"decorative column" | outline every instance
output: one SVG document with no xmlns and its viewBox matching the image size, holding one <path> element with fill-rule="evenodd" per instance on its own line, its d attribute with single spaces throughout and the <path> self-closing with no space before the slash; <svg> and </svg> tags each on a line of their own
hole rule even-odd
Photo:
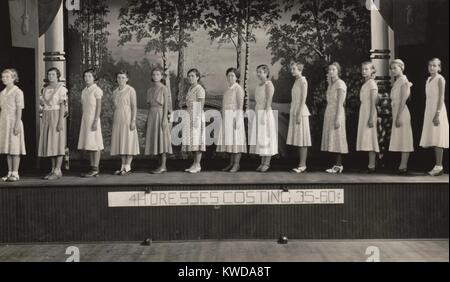
<svg viewBox="0 0 450 282">
<path fill-rule="evenodd" d="M 60 81 L 66 84 L 66 62 L 64 48 L 64 17 L 63 13 L 64 9 L 64 1 L 61 1 L 58 11 L 53 21 L 48 29 L 45 33 L 45 50 L 44 54 L 45 70 L 47 70 L 50 68 L 55 67 L 59 69 L 61 73 Z M 66 170 L 69 170 L 69 150 L 67 146 L 64 158 L 64 166 Z M 69 105 L 66 103 L 66 116 L 68 116 L 69 109 Z M 68 121 L 65 126 L 67 135 L 69 131 L 67 127 L 69 123 Z"/>
<path fill-rule="evenodd" d="M 66 64 L 64 48 L 64 29 L 63 6 L 62 2 L 58 11 L 52 23 L 49 28 L 45 33 L 45 47 L 44 58 L 45 66 L 46 70 L 52 67 L 57 67 L 61 72 L 61 79 L 64 83 L 66 79 Z"/>
<path fill-rule="evenodd" d="M 377 106 L 378 112 L 378 133 L 380 148 L 380 153 L 379 157 L 382 161 L 385 152 L 388 150 L 390 134 L 392 123 L 390 94 L 390 86 L 389 63 L 391 58 L 391 54 L 389 38 L 390 38 L 389 27 L 379 10 L 380 7 L 373 5 L 371 9 L 371 43 L 372 47 L 371 54 L 371 59 L 377 71 L 376 79 L 379 90 L 379 102 Z"/>
</svg>

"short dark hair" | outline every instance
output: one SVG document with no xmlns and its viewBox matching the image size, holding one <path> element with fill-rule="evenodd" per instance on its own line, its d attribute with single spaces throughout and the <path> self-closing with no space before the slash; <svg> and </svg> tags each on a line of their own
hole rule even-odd
<svg viewBox="0 0 450 282">
<path fill-rule="evenodd" d="M 121 74 L 127 76 L 125 77 L 129 78 L 129 74 L 127 70 L 119 70 L 116 74 L 116 80 L 119 74 L 120 76 Z"/>
<path fill-rule="evenodd" d="M 47 72 L 47 77 L 48 79 L 48 74 L 52 71 L 54 71 L 56 73 L 58 80 L 59 81 L 61 77 L 61 72 L 58 68 L 54 67 L 52 67 L 48 69 Z"/>
<path fill-rule="evenodd" d="M 161 66 L 157 65 L 156 67 L 152 68 L 151 73 L 151 77 L 155 71 L 156 73 L 156 71 L 161 73 L 162 77 L 160 82 L 161 82 L 165 83 L 164 82 L 165 75 L 164 70 Z M 152 77 L 151 79 L 154 83 L 155 81 L 154 82 Z"/>
<path fill-rule="evenodd" d="M 269 65 L 263 64 L 258 66 L 257 66 L 256 70 L 261 69 L 267 74 L 267 78 L 271 77 L 270 76 L 270 70 L 268 66 Z"/>
<path fill-rule="evenodd" d="M 235 75 L 237 79 L 238 84 L 239 83 L 240 77 L 240 72 L 237 68 L 231 67 L 232 68 L 228 68 L 226 71 L 226 75 L 227 75 L 231 72 L 233 72 Z"/>
<path fill-rule="evenodd" d="M 86 70 L 83 73 L 83 77 L 84 77 L 86 73 L 91 73 L 93 75 L 94 79 L 94 81 L 97 81 L 98 79 L 97 71 L 95 69 L 91 68 Z"/>
<path fill-rule="evenodd" d="M 188 76 L 190 73 L 194 73 L 199 79 L 197 80 L 200 81 L 201 75 L 198 69 L 194 68 L 190 69 L 187 73 Z"/>
</svg>

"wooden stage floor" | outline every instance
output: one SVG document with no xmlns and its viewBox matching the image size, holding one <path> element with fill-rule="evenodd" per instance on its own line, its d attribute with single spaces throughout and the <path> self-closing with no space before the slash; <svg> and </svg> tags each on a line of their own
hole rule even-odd
<svg viewBox="0 0 450 282">
<path fill-rule="evenodd" d="M 406 176 L 399 176 L 392 174 L 379 174 L 345 173 L 338 175 L 333 175 L 323 172 L 311 172 L 303 174 L 298 174 L 287 172 L 281 172 L 277 171 L 264 173 L 252 172 L 246 171 L 232 174 L 232 173 L 212 171 L 202 172 L 198 174 L 191 174 L 183 172 L 170 172 L 159 175 L 153 175 L 143 171 L 139 171 L 127 176 L 115 176 L 107 173 L 103 173 L 97 177 L 88 179 L 79 177 L 78 174 L 72 173 L 66 174 L 62 179 L 55 181 L 50 181 L 42 180 L 40 175 L 23 175 L 20 182 L 12 183 L 0 182 L 0 188 L 5 187 L 19 187 L 23 186 L 44 187 L 103 186 L 156 185 L 233 185 L 260 184 L 264 185 L 283 184 L 352 184 L 359 183 L 363 184 L 382 183 L 406 184 L 419 183 L 434 183 L 438 184 L 449 183 L 449 175 L 445 174 L 434 178 L 423 173 L 417 173 Z"/>
<path fill-rule="evenodd" d="M 80 252 L 80 262 L 365 262 L 367 258 L 366 250 L 370 245 L 379 248 L 381 262 L 449 262 L 449 240 L 444 240 L 290 240 L 287 245 L 280 245 L 273 241 L 262 240 L 252 241 L 215 241 L 189 242 L 157 242 L 149 246 L 140 246 L 138 242 L 128 243 L 77 244 L 73 243 L 67 244 L 27 245 L 6 245 L 0 246 L 0 262 L 64 262 L 68 257 L 66 250 L 70 245 L 78 248 Z"/>
</svg>

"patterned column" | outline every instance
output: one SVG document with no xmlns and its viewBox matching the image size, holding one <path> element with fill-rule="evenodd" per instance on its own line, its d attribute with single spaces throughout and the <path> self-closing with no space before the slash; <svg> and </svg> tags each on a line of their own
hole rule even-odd
<svg viewBox="0 0 450 282">
<path fill-rule="evenodd" d="M 392 124 L 390 93 L 390 85 L 389 64 L 391 51 L 389 48 L 389 27 L 387 23 L 376 6 L 371 9 L 371 42 L 372 46 L 371 55 L 371 59 L 377 71 L 376 79 L 379 89 L 379 101 L 377 106 L 378 114 L 378 132 L 380 148 L 380 154 L 379 156 L 382 166 L 384 154 L 388 149 L 389 144 L 390 132 Z"/>
</svg>

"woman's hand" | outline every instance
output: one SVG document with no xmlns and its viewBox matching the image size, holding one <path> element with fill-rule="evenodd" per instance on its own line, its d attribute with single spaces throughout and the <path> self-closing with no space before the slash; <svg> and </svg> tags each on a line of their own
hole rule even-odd
<svg viewBox="0 0 450 282">
<path fill-rule="evenodd" d="M 19 121 L 15 123 L 14 130 L 13 132 L 15 136 L 19 135 L 21 132 L 21 126 Z"/>
<path fill-rule="evenodd" d="M 371 119 L 370 118 L 367 124 L 369 128 L 373 128 L 374 126 L 373 120 Z"/>
<path fill-rule="evenodd" d="M 57 124 L 57 125 L 56 129 L 58 133 L 59 132 L 63 131 L 64 127 L 63 129 L 63 123 L 60 119 Z"/>
<path fill-rule="evenodd" d="M 300 112 L 297 112 L 296 115 L 296 123 L 297 125 L 301 123 L 301 117 Z"/>
<path fill-rule="evenodd" d="M 340 122 L 337 120 L 335 122 L 334 128 L 335 126 L 335 130 L 338 130 L 341 126 Z"/>
<path fill-rule="evenodd" d="M 168 128 L 168 119 L 167 118 L 163 118 L 162 120 L 162 124 L 161 125 L 163 130 L 166 130 L 164 129 Z"/>
<path fill-rule="evenodd" d="M 131 120 L 130 125 L 130 131 L 134 131 L 136 128 L 136 124 L 135 120 Z"/>
<path fill-rule="evenodd" d="M 436 125 L 436 127 L 440 125 L 439 115 L 437 112 L 433 119 L 433 123 L 435 127 Z"/>
<path fill-rule="evenodd" d="M 97 131 L 97 127 L 98 119 L 94 119 L 93 124 L 91 126 L 91 131 Z"/>
<path fill-rule="evenodd" d="M 403 123 L 402 122 L 398 117 L 395 122 L 395 126 L 398 128 L 402 127 Z"/>
</svg>

